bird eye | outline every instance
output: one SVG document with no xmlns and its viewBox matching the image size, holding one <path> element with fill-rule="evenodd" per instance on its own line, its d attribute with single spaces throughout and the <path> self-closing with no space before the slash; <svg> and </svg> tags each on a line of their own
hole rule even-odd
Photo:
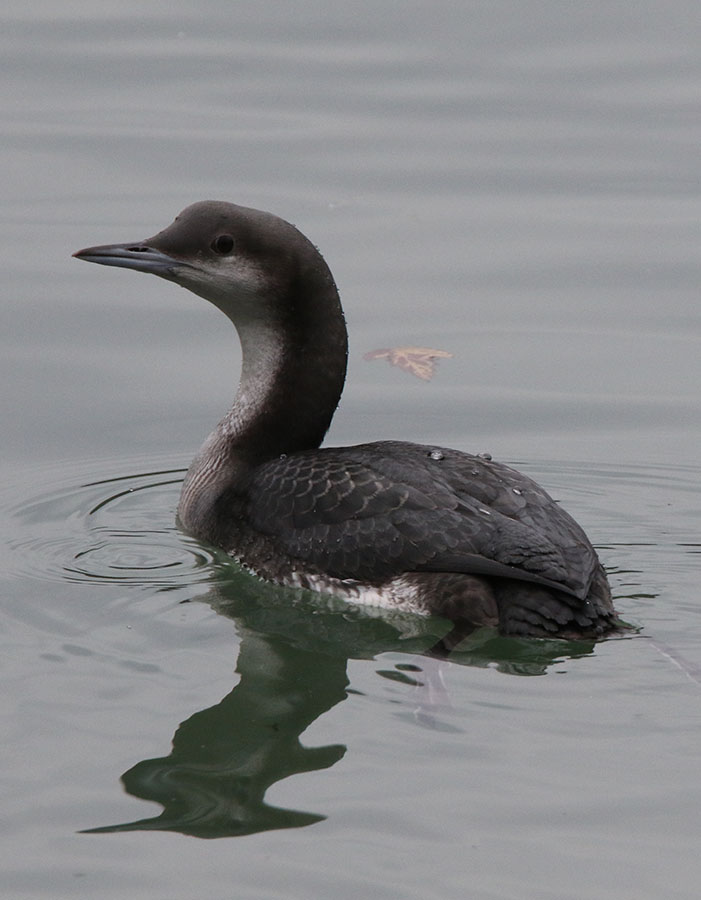
<svg viewBox="0 0 701 900">
<path fill-rule="evenodd" d="M 211 249 L 216 253 L 220 255 L 227 255 L 234 249 L 234 241 L 232 236 L 228 234 L 222 234 L 215 238 L 211 245 Z"/>
</svg>

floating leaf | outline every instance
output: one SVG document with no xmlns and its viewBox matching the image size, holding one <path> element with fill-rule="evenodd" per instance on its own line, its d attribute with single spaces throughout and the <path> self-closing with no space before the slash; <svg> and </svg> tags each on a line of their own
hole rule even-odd
<svg viewBox="0 0 701 900">
<path fill-rule="evenodd" d="M 377 359 L 386 358 L 391 365 L 396 366 L 423 380 L 429 381 L 433 376 L 438 358 L 449 358 L 454 355 L 447 351 L 431 348 L 407 346 L 403 347 L 386 348 L 370 351 L 364 354 L 363 359 L 369 361 Z"/>
</svg>

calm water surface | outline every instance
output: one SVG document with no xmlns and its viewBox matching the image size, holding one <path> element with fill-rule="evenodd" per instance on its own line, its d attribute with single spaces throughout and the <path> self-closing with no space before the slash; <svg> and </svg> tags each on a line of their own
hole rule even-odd
<svg viewBox="0 0 701 900">
<path fill-rule="evenodd" d="M 2 517 L 3 823 L 0 847 L 4 891 L 13 898 L 309 898 L 696 898 L 699 880 L 701 673 L 701 462 L 699 263 L 699 11 L 696 2 L 596 3 L 577 9 L 552 2 L 280 4 L 105 5 L 85 2 L 8 4 L 1 40 L 4 66 L 2 251 L 4 264 Z M 183 469 L 234 393 L 239 356 L 233 333 L 217 311 L 158 279 L 76 264 L 69 253 L 85 245 L 143 238 L 165 226 L 185 204 L 210 197 L 271 209 L 299 225 L 322 249 L 342 289 L 352 344 L 348 386 L 328 440 L 337 444 L 394 436 L 492 453 L 538 479 L 578 518 L 601 551 L 622 615 L 642 629 L 636 637 L 601 644 L 504 640 L 478 632 L 445 663 L 425 655 L 447 623 L 404 616 L 390 618 L 293 593 L 270 591 L 176 530 L 173 519 Z M 427 384 L 362 355 L 368 350 L 410 344 L 452 351 Z"/>
</svg>

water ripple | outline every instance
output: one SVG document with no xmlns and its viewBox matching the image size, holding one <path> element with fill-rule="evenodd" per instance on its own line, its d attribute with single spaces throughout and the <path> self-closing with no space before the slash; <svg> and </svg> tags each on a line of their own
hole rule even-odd
<svg viewBox="0 0 701 900">
<path fill-rule="evenodd" d="M 8 511 L 12 532 L 8 545 L 10 551 L 9 574 L 51 582 L 129 584 L 147 587 L 184 585 L 207 581 L 213 556 L 203 547 L 177 530 L 174 515 L 184 470 L 179 468 L 141 471 L 109 478 L 90 477 L 89 468 L 100 468 L 103 472 L 108 465 L 104 461 L 88 467 L 88 477 L 80 480 L 73 464 L 66 470 L 40 473 L 40 481 L 52 476 L 52 487 L 10 507 Z"/>
</svg>

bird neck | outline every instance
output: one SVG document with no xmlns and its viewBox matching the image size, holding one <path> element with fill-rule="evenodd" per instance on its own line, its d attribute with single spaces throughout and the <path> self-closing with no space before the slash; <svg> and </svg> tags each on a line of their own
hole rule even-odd
<svg viewBox="0 0 701 900">
<path fill-rule="evenodd" d="M 264 302 L 267 314 L 242 317 L 232 302 L 230 311 L 225 304 L 216 303 L 232 320 L 237 329 L 242 349 L 242 368 L 238 390 L 232 407 L 204 443 L 188 470 L 180 499 L 179 516 L 187 530 L 202 534 L 201 521 L 210 519 L 213 500 L 225 492 L 244 493 L 251 470 L 270 459 L 319 446 L 329 427 L 342 392 L 347 362 L 347 332 L 338 294 L 330 274 L 322 271 L 311 278 L 307 275 L 299 290 L 296 285 L 288 286 L 282 302 Z"/>
<path fill-rule="evenodd" d="M 347 357 L 347 338 L 341 309 L 338 303 L 335 315 L 327 315 L 303 326 L 274 320 L 237 325 L 242 351 L 242 366 L 238 390 L 232 407 L 216 429 L 230 450 L 256 464 L 280 455 L 318 447 L 326 434 L 339 401 L 345 377 Z"/>
</svg>

